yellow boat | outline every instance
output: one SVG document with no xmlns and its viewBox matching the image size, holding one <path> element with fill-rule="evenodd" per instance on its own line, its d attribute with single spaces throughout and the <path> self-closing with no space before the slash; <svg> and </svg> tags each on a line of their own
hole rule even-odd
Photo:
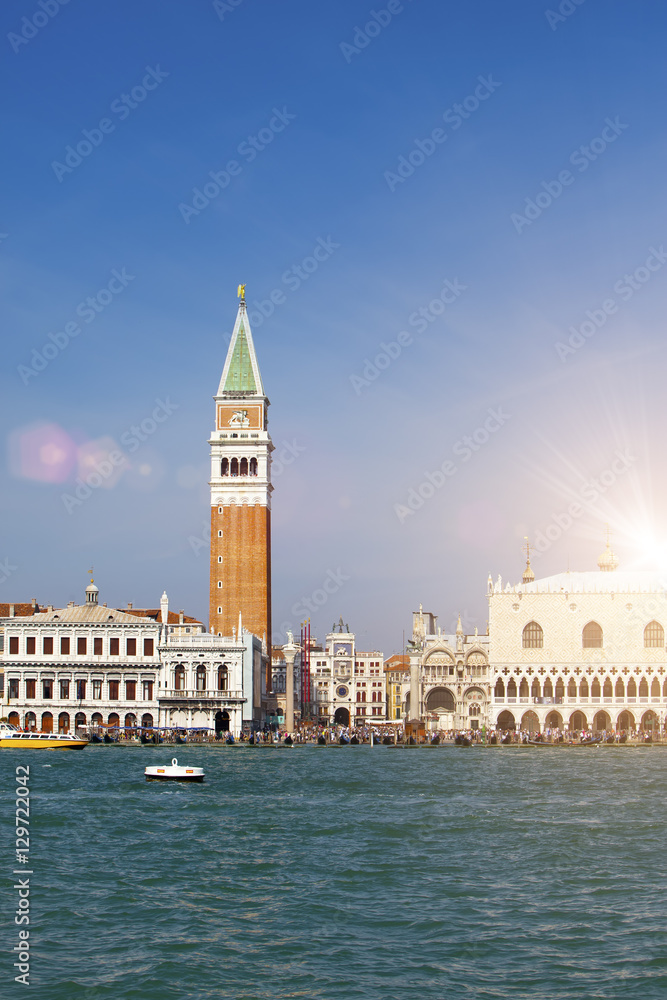
<svg viewBox="0 0 667 1000">
<path fill-rule="evenodd" d="M 4 723 L 0 725 L 0 748 L 21 749 L 41 749 L 56 750 L 81 749 L 88 745 L 88 740 L 80 738 L 68 733 L 46 733 L 34 731 L 23 732 L 12 725 Z"/>
</svg>

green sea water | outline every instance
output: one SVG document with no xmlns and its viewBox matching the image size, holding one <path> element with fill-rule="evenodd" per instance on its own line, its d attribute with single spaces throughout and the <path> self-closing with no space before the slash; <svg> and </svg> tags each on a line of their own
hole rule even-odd
<svg viewBox="0 0 667 1000">
<path fill-rule="evenodd" d="M 436 1000 L 457 997 L 485 1000 L 564 1000 L 667 997 L 667 806 L 665 802 L 666 749 L 613 747 L 599 750 L 357 747 L 233 748 L 91 746 L 80 752 L 0 751 L 5 937 L 0 995 L 57 1000 L 125 1000 L 315 998 L 326 1000 Z M 14 772 L 17 764 L 30 764 L 31 820 L 31 987 L 15 983 L 11 948 L 16 942 L 14 873 Z M 145 765 L 169 762 L 172 756 L 207 770 L 203 786 L 145 783 Z"/>
</svg>

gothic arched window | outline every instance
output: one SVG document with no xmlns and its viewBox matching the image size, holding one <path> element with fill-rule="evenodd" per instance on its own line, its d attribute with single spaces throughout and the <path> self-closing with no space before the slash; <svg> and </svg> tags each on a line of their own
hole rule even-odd
<svg viewBox="0 0 667 1000">
<path fill-rule="evenodd" d="M 661 624 L 654 620 L 649 623 L 645 628 L 644 633 L 644 646 L 647 648 L 664 646 L 665 642 L 664 630 Z"/>
<path fill-rule="evenodd" d="M 582 639 L 582 644 L 583 648 L 602 648 L 603 644 L 603 632 L 601 626 L 595 622 L 590 622 L 583 628 Z"/>
<path fill-rule="evenodd" d="M 196 675 L 196 689 L 200 691 L 206 690 L 206 669 L 203 665 L 197 666 Z"/>
<path fill-rule="evenodd" d="M 227 458 L 223 458 L 221 464 L 221 476 L 228 476 L 229 472 L 229 461 Z"/>
<path fill-rule="evenodd" d="M 174 686 L 175 690 L 181 690 L 185 689 L 185 668 L 183 665 L 179 665 L 175 668 L 174 675 Z"/>
<path fill-rule="evenodd" d="M 228 672 L 226 666 L 222 666 L 218 668 L 217 677 L 217 687 L 218 691 L 227 691 L 227 682 Z"/>
<path fill-rule="evenodd" d="M 257 458 L 251 458 L 249 465 L 249 474 L 252 476 L 257 476 L 258 473 L 257 468 Z"/>
<path fill-rule="evenodd" d="M 240 476 L 248 476 L 248 458 L 242 458 L 240 462 Z"/>
<path fill-rule="evenodd" d="M 523 648 L 543 648 L 543 631 L 540 625 L 536 621 L 532 621 L 524 627 L 522 641 Z"/>
</svg>

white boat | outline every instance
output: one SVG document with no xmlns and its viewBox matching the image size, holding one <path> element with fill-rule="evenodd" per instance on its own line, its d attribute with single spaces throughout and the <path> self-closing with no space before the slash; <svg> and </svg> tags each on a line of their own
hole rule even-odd
<svg viewBox="0 0 667 1000">
<path fill-rule="evenodd" d="M 188 781 L 197 782 L 203 782 L 204 778 L 204 772 L 202 768 L 196 767 L 189 767 L 179 766 L 177 758 L 173 758 L 170 767 L 169 765 L 159 766 L 150 766 L 145 768 L 145 777 L 147 781 L 154 780 Z"/>
<path fill-rule="evenodd" d="M 42 749 L 55 750 L 82 749 L 88 745 L 88 739 L 79 737 L 71 733 L 45 733 L 32 730 L 25 732 L 20 730 L 12 724 L 2 723 L 0 727 L 0 748 L 23 749 Z"/>
</svg>

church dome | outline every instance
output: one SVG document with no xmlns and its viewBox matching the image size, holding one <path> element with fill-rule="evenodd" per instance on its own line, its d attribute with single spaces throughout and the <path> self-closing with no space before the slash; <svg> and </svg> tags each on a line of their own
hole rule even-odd
<svg viewBox="0 0 667 1000">
<path fill-rule="evenodd" d="M 606 548 L 599 558 L 598 561 L 598 566 L 601 571 L 613 571 L 617 569 L 619 561 L 617 557 L 610 547 L 609 541 L 607 541 Z"/>
</svg>

